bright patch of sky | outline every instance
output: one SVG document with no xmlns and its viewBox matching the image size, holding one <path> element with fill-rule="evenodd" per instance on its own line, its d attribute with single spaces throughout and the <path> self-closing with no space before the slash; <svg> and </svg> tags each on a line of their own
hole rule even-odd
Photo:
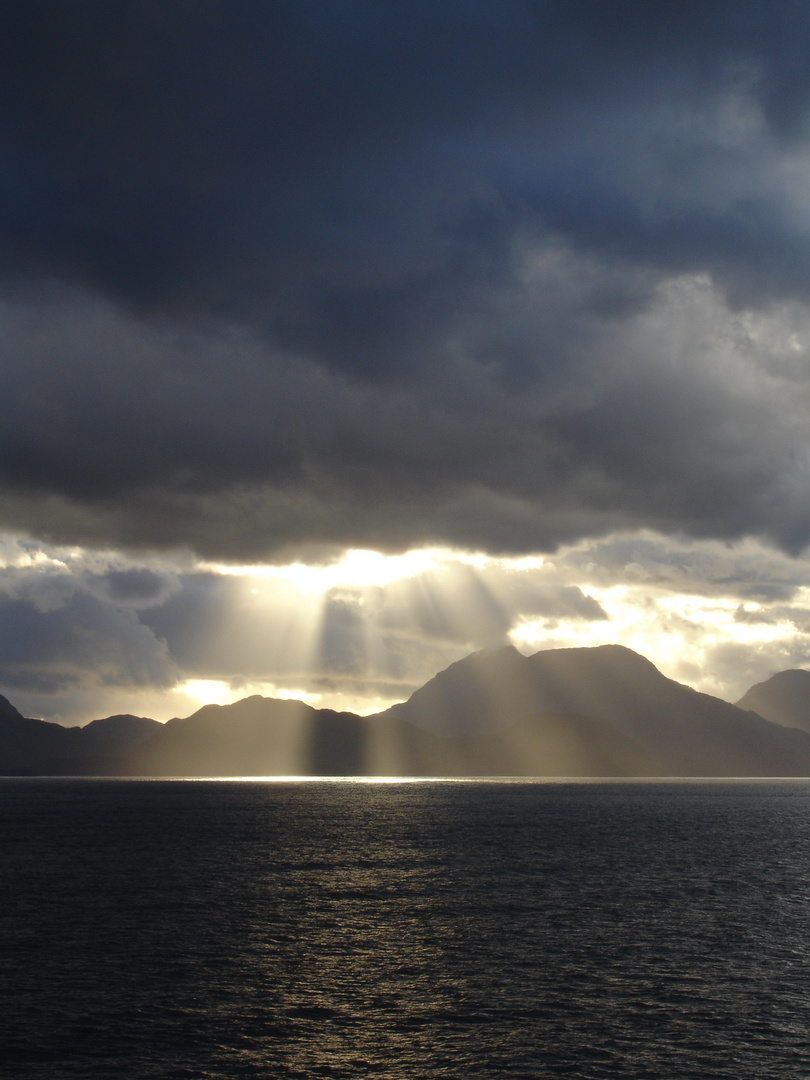
<svg viewBox="0 0 810 1080">
<path fill-rule="evenodd" d="M 0 671 L 0 692 L 27 714 L 78 724 L 118 711 L 164 719 L 193 712 L 203 704 L 226 704 L 254 694 L 302 700 L 315 707 L 369 714 L 404 699 L 441 669 L 475 650 L 511 642 L 523 651 L 620 643 L 648 657 L 665 675 L 732 701 L 777 670 L 810 665 L 810 564 L 752 540 L 732 544 L 667 538 L 645 531 L 565 546 L 552 556 L 504 558 L 435 547 L 392 556 L 357 549 L 318 565 L 230 566 L 195 560 L 183 553 L 138 557 L 45 545 L 7 534 L 0 538 L 0 634 L 15 645 Z"/>
</svg>

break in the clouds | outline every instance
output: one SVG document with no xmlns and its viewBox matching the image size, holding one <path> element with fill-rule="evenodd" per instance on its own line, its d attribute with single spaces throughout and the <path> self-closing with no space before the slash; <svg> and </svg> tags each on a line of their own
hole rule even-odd
<svg viewBox="0 0 810 1080">
<path fill-rule="evenodd" d="M 424 552 L 393 562 L 371 553 L 325 566 L 219 568 L 154 556 L 148 566 L 115 554 L 42 547 L 9 536 L 0 545 L 0 690 L 27 710 L 68 720 L 85 719 L 92 702 L 97 712 L 115 701 L 118 711 L 158 709 L 161 719 L 191 708 L 194 697 L 240 696 L 259 691 L 366 710 L 403 698 L 443 666 L 478 648 L 505 644 L 515 626 L 528 619 L 570 620 L 579 625 L 607 618 L 598 600 L 531 560 L 528 565 L 443 552 Z"/>
<path fill-rule="evenodd" d="M 0 404 L 0 480 L 5 524 L 55 541 L 136 548 L 185 547 L 211 558 L 259 561 L 321 544 L 399 550 L 431 543 L 502 552 L 543 551 L 588 536 L 637 527 L 729 538 L 757 535 L 796 552 L 810 540 L 806 414 L 810 233 L 807 51 L 810 17 L 803 4 L 491 3 L 90 3 L 11 1 L 0 14 Z"/>
<path fill-rule="evenodd" d="M 74 723 L 117 712 L 133 712 L 163 719 L 192 712 L 202 701 L 232 701 L 252 693 L 301 698 L 319 706 L 370 712 L 404 699 L 440 669 L 475 650 L 511 642 L 523 650 L 619 642 L 647 655 L 669 676 L 731 700 L 777 670 L 805 665 L 810 649 L 810 564 L 752 540 L 735 544 L 633 533 L 561 547 L 553 557 L 502 558 L 440 550 L 413 552 L 396 559 L 363 552 L 323 565 L 232 567 L 201 563 L 176 555 L 134 558 L 82 549 L 45 547 L 7 535 L 0 543 L 0 691 L 26 713 Z"/>
<path fill-rule="evenodd" d="M 810 12 L 805 4 L 451 0 L 441 3 L 185 0 L 125 3 L 10 0 L 0 9 L 0 527 L 31 542 L 28 564 L 15 548 L 0 581 L 0 686 L 29 710 L 72 718 L 102 713 L 126 687 L 148 697 L 193 684 L 274 688 L 353 704 L 393 701 L 465 651 L 512 638 L 525 646 L 615 639 L 636 646 L 681 678 L 733 695 L 743 677 L 806 662 L 802 555 L 810 541 L 810 377 Z M 306 604 L 293 578 L 228 575 L 225 566 L 339 565 L 344 550 L 445 551 L 440 563 L 374 584 L 334 580 Z M 553 560 L 519 571 L 513 559 L 541 553 Z"/>
</svg>

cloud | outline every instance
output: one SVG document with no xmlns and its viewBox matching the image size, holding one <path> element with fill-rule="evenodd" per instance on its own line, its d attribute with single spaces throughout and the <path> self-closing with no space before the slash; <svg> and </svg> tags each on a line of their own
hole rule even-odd
<svg viewBox="0 0 810 1080">
<path fill-rule="evenodd" d="M 0 600 L 0 682 L 11 689 L 52 693 L 76 688 L 89 683 L 130 688 L 153 687 L 169 688 L 176 680 L 176 671 L 164 645 L 155 639 L 149 630 L 127 613 L 118 613 L 87 596 L 77 593 L 60 606 L 42 611 L 32 601 L 4 598 Z"/>
<path fill-rule="evenodd" d="M 152 556 L 149 561 L 76 549 L 43 548 L 5 536 L 0 544 L 6 566 L 0 573 L 0 691 L 26 713 L 80 722 L 123 710 L 164 718 L 191 713 L 202 699 L 233 700 L 248 693 L 302 697 L 316 704 L 367 711 L 401 700 L 443 668 L 472 651 L 513 641 L 524 651 L 619 642 L 645 654 L 669 676 L 734 701 L 752 684 L 783 668 L 806 666 L 810 653 L 808 563 L 751 540 L 732 544 L 633 532 L 562 547 L 553 558 L 498 559 L 435 551 L 407 563 L 375 566 L 379 582 L 358 583 L 358 562 L 337 563 L 320 568 L 256 568 L 232 573 L 191 566 L 182 556 Z"/>
<path fill-rule="evenodd" d="M 481 304 L 478 319 L 457 327 L 434 369 L 413 385 L 353 383 L 311 359 L 268 353 L 266 345 L 245 330 L 206 334 L 192 328 L 144 323 L 99 302 L 62 295 L 45 302 L 8 302 L 0 315 L 6 331 L 0 354 L 3 424 L 0 428 L 0 480 L 6 524 L 58 542 L 104 546 L 188 548 L 208 557 L 252 561 L 282 556 L 315 544 L 396 550 L 436 543 L 500 552 L 549 550 L 580 537 L 639 527 L 731 538 L 759 534 L 795 552 L 808 541 L 808 513 L 804 496 L 809 461 L 802 366 L 807 353 L 808 315 L 801 306 L 782 306 L 757 314 L 732 312 L 706 278 L 686 278 L 658 286 L 632 316 L 599 308 L 593 298 L 607 282 L 597 267 L 556 246 L 524 256 L 524 281 Z"/>
<path fill-rule="evenodd" d="M 145 611 L 141 617 L 168 646 L 186 673 L 221 678 L 237 670 L 246 681 L 294 679 L 317 686 L 319 679 L 380 680 L 412 687 L 435 672 L 435 664 L 459 658 L 472 650 L 506 643 L 510 628 L 522 618 L 538 615 L 587 621 L 606 618 L 599 604 L 576 587 L 543 581 L 542 571 L 501 568 L 497 563 L 476 569 L 446 553 L 429 569 L 382 585 L 334 585 L 308 596 L 287 579 L 203 573 L 183 576 L 180 589 L 158 607 Z"/>
<path fill-rule="evenodd" d="M 326 581 L 314 589 L 305 579 L 297 581 L 284 570 L 220 573 L 153 558 L 151 565 L 95 552 L 33 547 L 4 537 L 5 566 L 0 572 L 0 691 L 40 712 L 70 712 L 76 703 L 110 702 L 113 687 L 120 689 L 118 710 L 131 711 L 143 697 L 154 704 L 156 692 L 176 691 L 189 684 L 216 684 L 240 691 L 308 695 L 316 700 L 389 703 L 404 698 L 442 667 L 475 649 L 505 643 L 511 627 L 538 614 L 584 622 L 607 618 L 599 604 L 576 587 L 545 579 L 542 567 L 517 568 L 490 561 L 476 568 L 447 552 L 423 556 L 424 567 L 382 585 Z M 171 705 L 168 698 L 161 706 L 161 718 Z"/>
<path fill-rule="evenodd" d="M 787 222 L 757 154 L 801 143 L 809 90 L 803 62 L 809 23 L 802 5 L 721 4 L 659 16 L 642 3 L 515 3 L 430 4 L 224 3 L 128 4 L 125 8 L 47 1 L 4 5 L 2 65 L 7 128 L 4 265 L 12 272 L 70 281 L 148 310 L 215 313 L 260 319 L 288 346 L 321 352 L 348 366 L 385 366 L 372 345 L 392 335 L 410 338 L 414 303 L 430 321 L 430 300 L 459 296 L 470 283 L 506 272 L 502 257 L 516 224 L 535 219 L 594 251 L 683 272 L 715 268 L 720 272 L 771 256 L 775 286 L 800 289 L 801 246 L 782 251 Z"/>
<path fill-rule="evenodd" d="M 572 623 L 571 619 L 528 618 L 512 630 L 513 639 L 526 652 L 534 649 L 621 643 L 647 656 L 669 677 L 734 702 L 752 685 L 787 667 L 806 667 L 810 662 L 807 556 L 796 558 L 752 540 L 733 543 L 670 537 L 648 533 L 633 533 L 586 541 L 560 550 L 543 568 L 550 581 L 575 581 L 602 606 L 607 620 Z"/>
<path fill-rule="evenodd" d="M 136 608 L 143 607 L 152 607 L 159 604 L 178 587 L 176 581 L 165 574 L 158 573 L 145 567 L 122 569 L 112 569 L 100 577 L 97 584 L 101 594 L 115 602 Z"/>
<path fill-rule="evenodd" d="M 803 6 L 748 3 L 679 8 L 677 20 L 644 4 L 553 3 L 410 5 L 136 3 L 122 7 L 49 1 L 3 7 L 0 106 L 4 119 L 0 252 L 3 512 L 5 523 L 51 540 L 133 548 L 185 547 L 210 557 L 256 560 L 318 544 L 398 549 L 436 542 L 495 551 L 547 550 L 580 537 L 640 526 L 707 536 L 763 535 L 795 552 L 810 539 L 802 497 L 807 471 L 807 439 L 799 395 L 807 346 L 808 142 L 800 120 L 810 91 L 800 58 L 810 25 Z M 792 372 L 778 371 L 778 326 L 787 324 L 796 352 Z M 752 321 L 767 332 L 745 338 Z"/>
<path fill-rule="evenodd" d="M 331 680 L 333 685 L 413 686 L 463 649 L 502 641 L 520 625 L 544 626 L 548 641 L 618 630 L 614 593 L 622 581 L 678 640 L 691 640 L 692 667 L 714 647 L 689 626 L 711 616 L 663 611 L 667 588 L 729 604 L 797 607 L 808 541 L 810 282 L 809 14 L 804 4 L 740 0 L 707 4 L 519 0 L 405 4 L 180 0 L 159 4 L 10 0 L 0 16 L 0 526 L 29 538 L 31 559 L 56 546 L 66 572 L 27 564 L 23 546 L 3 584 L 8 625 L 28 628 L 32 667 L 21 657 L 8 675 L 92 687 L 120 677 L 159 687 L 176 678 Z M 274 626 L 250 590 L 197 563 L 323 563 L 349 547 L 394 552 L 439 547 L 499 556 L 558 552 L 556 577 L 448 565 L 403 584 L 338 590 L 317 610 L 276 581 Z M 141 658 L 132 670 L 101 649 L 104 633 Z M 64 622 L 65 656 L 35 652 Z M 777 657 L 760 637 L 758 656 Z"/>
</svg>

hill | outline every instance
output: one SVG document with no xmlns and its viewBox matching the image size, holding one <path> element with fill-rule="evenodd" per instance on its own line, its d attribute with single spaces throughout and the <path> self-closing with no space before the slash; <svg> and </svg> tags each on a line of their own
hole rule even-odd
<svg viewBox="0 0 810 1080">
<path fill-rule="evenodd" d="M 75 729 L 22 717 L 10 703 L 0 697 L 0 774 L 201 776 L 205 775 L 620 776 L 761 776 L 810 775 L 810 733 L 696 691 L 665 677 L 645 658 L 621 646 L 540 651 L 528 658 L 510 646 L 476 653 L 442 671 L 402 703 L 371 717 L 315 709 L 301 702 L 250 697 L 229 706 L 207 705 L 190 716 L 161 723 L 134 716 L 109 717 Z"/>
<path fill-rule="evenodd" d="M 54 723 L 23 717 L 6 698 L 0 696 L 0 775 L 126 775 L 129 771 L 128 757 L 132 750 L 150 739 L 163 726 L 153 719 L 124 715 L 94 721 L 83 727 L 67 727 Z"/>
<path fill-rule="evenodd" d="M 737 703 L 738 707 L 753 710 L 765 718 L 777 724 L 810 732 L 810 670 L 792 669 L 777 673 L 766 681 L 757 684 L 750 688 Z"/>
<path fill-rule="evenodd" d="M 510 646 L 491 652 L 481 652 L 452 665 L 414 693 L 409 700 L 388 710 L 388 715 L 449 737 L 467 729 L 481 733 L 514 726 L 528 712 L 595 717 L 634 741 L 659 767 L 661 774 L 687 776 L 810 775 L 810 737 L 664 677 L 649 660 L 620 645 L 598 647 L 550 650 L 525 657 Z"/>
<path fill-rule="evenodd" d="M 600 719 L 539 713 L 524 717 L 508 730 L 476 735 L 439 736 L 390 715 L 365 716 L 314 709 L 301 703 L 252 697 L 230 706 L 208 706 L 186 719 L 171 721 L 130 760 L 134 772 L 147 775 L 407 775 L 411 776 L 528 775 L 652 775 L 660 770 L 635 742 Z"/>
</svg>

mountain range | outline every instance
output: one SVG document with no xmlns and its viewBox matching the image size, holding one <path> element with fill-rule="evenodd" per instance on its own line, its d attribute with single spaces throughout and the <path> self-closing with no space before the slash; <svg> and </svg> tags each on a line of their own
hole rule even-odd
<svg viewBox="0 0 810 1080">
<path fill-rule="evenodd" d="M 753 687 L 734 705 L 666 678 L 649 660 L 621 646 L 548 650 L 526 657 L 511 646 L 475 653 L 443 670 L 404 702 L 369 717 L 317 708 L 295 701 L 249 697 L 228 706 L 207 705 L 188 717 L 160 723 L 147 718 L 120 714 L 75 728 L 24 717 L 0 696 L 0 775 L 227 776 L 334 775 L 475 776 L 810 776 L 810 671 L 784 671 Z"/>
</svg>

